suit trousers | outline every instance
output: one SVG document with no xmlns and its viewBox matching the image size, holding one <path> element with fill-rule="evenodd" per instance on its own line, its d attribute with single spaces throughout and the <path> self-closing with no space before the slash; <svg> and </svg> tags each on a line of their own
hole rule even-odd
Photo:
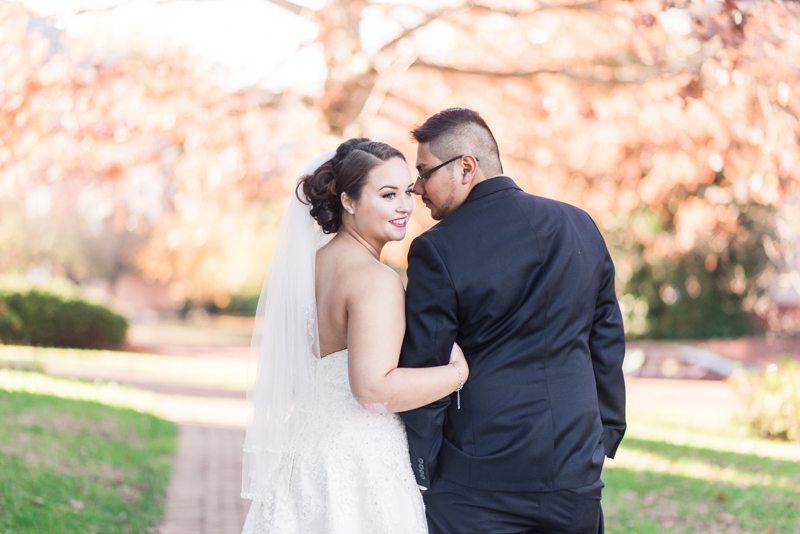
<svg viewBox="0 0 800 534">
<path fill-rule="evenodd" d="M 430 534 L 604 534 L 604 525 L 601 504 L 601 492 L 604 485 L 599 479 L 590 485 L 578 488 L 548 492 L 507 492 L 484 490 L 466 487 L 438 476 L 429 490 L 425 492 L 424 497 Z"/>
</svg>

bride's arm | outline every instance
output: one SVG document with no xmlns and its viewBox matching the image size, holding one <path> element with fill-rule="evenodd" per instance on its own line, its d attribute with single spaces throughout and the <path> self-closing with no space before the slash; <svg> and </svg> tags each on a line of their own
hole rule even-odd
<svg viewBox="0 0 800 534">
<path fill-rule="evenodd" d="M 469 369 L 460 353 L 457 361 L 458 371 L 451 365 L 423 368 L 397 368 L 405 327 L 405 296 L 402 284 L 396 274 L 381 265 L 379 269 L 372 269 L 358 280 L 358 287 L 351 291 L 348 300 L 348 350 L 350 386 L 354 396 L 363 407 L 375 411 L 401 412 L 427 405 L 456 391 L 461 384 L 459 370 L 466 381 Z"/>
</svg>

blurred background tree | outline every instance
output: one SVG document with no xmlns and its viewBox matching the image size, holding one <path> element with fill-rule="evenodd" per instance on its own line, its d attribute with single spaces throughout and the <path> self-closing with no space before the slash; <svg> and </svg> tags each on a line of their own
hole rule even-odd
<svg viewBox="0 0 800 534">
<path fill-rule="evenodd" d="M 3 179 L 0 270 L 21 269 L 46 263 L 78 281 L 133 271 L 168 285 L 173 296 L 224 307 L 230 295 L 255 293 L 262 277 L 281 204 L 291 192 L 291 179 L 302 161 L 346 138 L 364 135 L 390 142 L 415 159 L 407 132 L 437 110 L 456 105 L 479 110 L 498 137 L 506 172 L 527 191 L 575 204 L 589 211 L 606 237 L 617 267 L 619 292 L 629 337 L 672 338 L 732 337 L 755 331 L 797 332 L 797 316 L 781 312 L 781 294 L 800 295 L 800 225 L 797 79 L 800 56 L 799 9 L 794 1 L 724 2 L 601 1 L 548 3 L 532 1 L 372 2 L 340 0 L 309 7 L 283 0 L 262 0 L 312 22 L 318 31 L 298 52 L 296 68 L 305 68 L 301 55 L 315 49 L 325 70 L 323 87 L 310 94 L 289 87 L 276 92 L 258 84 L 231 92 L 204 74 L 191 54 L 172 52 L 156 56 L 132 53 L 111 62 L 55 33 L 53 24 L 12 3 L 3 8 L 1 166 Z M 402 270 L 410 239 L 386 247 L 385 261 Z M 420 208 L 408 228 L 412 238 L 434 223 Z M 62 16 L 98 16 L 118 8 L 117 3 Z"/>
<path fill-rule="evenodd" d="M 110 62 L 89 54 L 19 5 L 5 4 L 0 15 L 4 31 L 0 48 L 4 103 L 0 123 L 0 160 L 2 164 L 2 204 L 0 272 L 42 266 L 79 284 L 98 277 L 112 280 L 129 271 L 139 272 L 146 280 L 167 284 L 176 301 L 216 302 L 225 306 L 228 292 L 259 291 L 263 273 L 253 277 L 247 268 L 255 262 L 266 264 L 279 211 L 273 204 L 286 196 L 282 182 L 285 170 L 315 150 L 304 150 L 303 131 L 316 126 L 313 114 L 293 100 L 255 90 L 232 94 L 195 73 L 190 59 L 180 52 L 155 58 L 137 54 Z"/>
</svg>

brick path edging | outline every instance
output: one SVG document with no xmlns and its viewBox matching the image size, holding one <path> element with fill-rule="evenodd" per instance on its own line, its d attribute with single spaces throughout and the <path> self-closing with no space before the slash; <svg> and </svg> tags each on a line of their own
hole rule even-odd
<svg viewBox="0 0 800 534">
<path fill-rule="evenodd" d="M 240 534 L 251 502 L 240 497 L 242 458 L 243 429 L 191 424 L 179 424 L 178 450 L 173 467 L 168 489 L 164 521 L 159 534 Z"/>
</svg>

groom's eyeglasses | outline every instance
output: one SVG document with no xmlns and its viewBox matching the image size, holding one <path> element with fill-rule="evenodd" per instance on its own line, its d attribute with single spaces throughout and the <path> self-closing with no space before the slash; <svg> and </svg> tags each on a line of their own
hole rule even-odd
<svg viewBox="0 0 800 534">
<path fill-rule="evenodd" d="M 450 159 L 424 172 L 418 174 L 418 178 L 424 183 L 429 178 L 432 173 L 441 168 L 452 162 L 464 157 L 465 153 L 461 155 L 457 156 Z M 477 162 L 480 159 L 475 158 Z"/>
</svg>

